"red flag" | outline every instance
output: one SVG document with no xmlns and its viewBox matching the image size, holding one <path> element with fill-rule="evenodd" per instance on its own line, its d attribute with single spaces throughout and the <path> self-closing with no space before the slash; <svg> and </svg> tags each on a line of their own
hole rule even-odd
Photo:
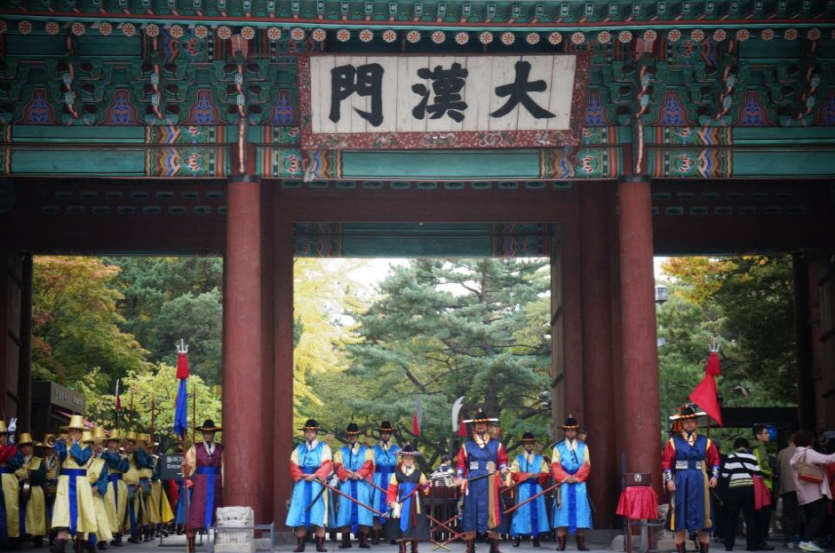
<svg viewBox="0 0 835 553">
<path fill-rule="evenodd" d="M 183 352 L 178 353 L 177 368 L 176 379 L 184 379 L 189 377 L 189 368 L 187 354 Z"/>
<path fill-rule="evenodd" d="M 713 419 L 717 422 L 719 426 L 723 426 L 720 406 L 718 400 L 716 384 L 713 375 L 707 374 L 690 395 L 689 398 L 708 414 Z"/>
<path fill-rule="evenodd" d="M 121 410 L 121 401 L 119 387 L 120 380 L 118 379 L 117 378 L 115 393 L 115 407 L 116 411 Z"/>
</svg>

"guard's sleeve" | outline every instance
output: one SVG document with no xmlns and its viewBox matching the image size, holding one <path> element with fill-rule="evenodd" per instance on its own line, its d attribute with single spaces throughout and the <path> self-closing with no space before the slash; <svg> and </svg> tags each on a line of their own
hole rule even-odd
<svg viewBox="0 0 835 553">
<path fill-rule="evenodd" d="M 370 448 L 366 448 L 366 458 L 363 464 L 357 472 L 358 475 L 363 479 L 365 479 L 372 475 L 373 475 L 375 469 L 374 464 L 374 451 Z"/>
<path fill-rule="evenodd" d="M 295 448 L 291 455 L 289 470 L 293 481 L 299 481 L 304 477 L 304 473 L 299 466 L 299 457 L 298 450 L 299 449 Z"/>
<path fill-rule="evenodd" d="M 389 483 L 387 488 L 386 499 L 387 504 L 393 503 L 397 500 L 398 484 L 395 474 L 392 474 L 389 480 Z"/>
<path fill-rule="evenodd" d="M 673 476 L 673 471 L 676 453 L 675 447 L 672 437 L 666 444 L 662 452 L 661 466 L 665 481 L 671 481 Z"/>
<path fill-rule="evenodd" d="M 462 477 L 468 472 L 467 463 L 468 462 L 466 450 L 463 444 L 459 450 L 456 461 L 457 469 L 457 476 Z"/>
<path fill-rule="evenodd" d="M 194 474 L 196 467 L 196 452 L 195 445 L 192 445 L 185 454 L 183 459 L 182 470 L 185 478 L 190 478 Z M 128 467 L 122 471 L 124 472 L 129 469 L 129 461 L 123 457 L 123 460 Z"/>
<path fill-rule="evenodd" d="M 590 474 L 590 462 L 589 449 L 586 445 L 584 448 L 584 461 L 582 465 L 574 475 L 577 480 L 581 482 L 585 482 L 588 478 Z"/>
<path fill-rule="evenodd" d="M 315 473 L 317 477 L 322 480 L 326 480 L 330 475 L 333 470 L 333 461 L 330 447 L 325 443 L 321 455 L 321 461 L 322 463 L 319 469 Z"/>
</svg>

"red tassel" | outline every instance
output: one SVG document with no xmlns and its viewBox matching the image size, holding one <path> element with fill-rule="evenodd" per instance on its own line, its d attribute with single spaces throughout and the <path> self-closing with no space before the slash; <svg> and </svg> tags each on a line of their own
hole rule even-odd
<svg viewBox="0 0 835 553">
<path fill-rule="evenodd" d="M 416 436 L 420 436 L 420 426 L 417 415 L 415 415 L 417 414 L 413 415 L 413 434 Z"/>
<path fill-rule="evenodd" d="M 187 355 L 184 353 L 179 353 L 177 363 L 177 368 L 176 379 L 184 379 L 189 377 L 189 367 Z"/>
<path fill-rule="evenodd" d="M 705 373 L 710 376 L 718 376 L 721 374 L 721 370 L 720 359 L 715 351 L 710 351 L 708 359 L 705 368 Z"/>
<path fill-rule="evenodd" d="M 462 437 L 466 437 L 468 436 L 466 423 L 462 419 L 460 423 L 459 428 L 458 435 Z"/>
</svg>

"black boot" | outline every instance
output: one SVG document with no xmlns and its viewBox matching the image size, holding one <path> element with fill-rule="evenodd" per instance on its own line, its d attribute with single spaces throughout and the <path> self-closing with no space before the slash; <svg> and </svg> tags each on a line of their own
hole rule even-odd
<svg viewBox="0 0 835 553">
<path fill-rule="evenodd" d="M 367 549 L 371 547 L 368 543 L 368 531 L 360 531 L 359 536 L 359 548 Z"/>
<path fill-rule="evenodd" d="M 513 547 L 519 547 L 521 542 L 521 538 L 520 537 L 516 537 L 513 542 Z"/>
<path fill-rule="evenodd" d="M 474 538 L 465 539 L 466 548 L 466 552 L 464 553 L 475 553 L 475 538 L 473 537 Z"/>
<path fill-rule="evenodd" d="M 676 552 L 679 553 L 686 553 L 686 543 L 676 543 Z"/>
<path fill-rule="evenodd" d="M 316 535 L 315 539 L 316 543 L 316 551 L 319 553 L 323 553 L 328 551 L 325 547 L 325 537 L 323 534 L 322 536 Z"/>
<path fill-rule="evenodd" d="M 541 546 L 538 536 L 537 537 L 533 537 L 532 542 L 532 546 L 536 548 L 542 547 Z"/>
<path fill-rule="evenodd" d="M 297 543 L 296 547 L 293 551 L 293 553 L 300 553 L 304 551 L 305 549 L 306 540 L 306 536 L 297 536 Z"/>
<path fill-rule="evenodd" d="M 342 543 L 337 547 L 340 549 L 348 549 L 352 547 L 350 536 L 350 532 L 343 532 L 342 535 Z"/>
<path fill-rule="evenodd" d="M 195 535 L 190 533 L 187 533 L 187 538 L 186 536 L 187 544 L 187 553 L 194 553 L 195 547 Z"/>
<path fill-rule="evenodd" d="M 44 537 L 42 536 L 37 536 L 33 538 L 33 548 L 42 548 L 44 544 Z"/>
<path fill-rule="evenodd" d="M 381 534 L 381 530 L 379 529 L 375 529 L 372 531 L 371 538 L 371 544 L 374 545 L 378 545 L 380 544 Z"/>
<path fill-rule="evenodd" d="M 556 550 L 559 551 L 565 551 L 566 549 L 566 536 L 557 536 L 557 546 Z"/>
<path fill-rule="evenodd" d="M 492 537 L 489 539 L 490 543 L 490 553 L 502 553 L 499 548 L 500 540 L 499 538 L 492 538 Z"/>
<path fill-rule="evenodd" d="M 577 545 L 577 550 L 580 551 L 589 551 L 589 549 L 586 545 L 585 542 L 585 538 L 584 536 L 580 536 L 578 535 L 576 539 Z"/>
<path fill-rule="evenodd" d="M 50 548 L 51 553 L 66 553 L 66 547 L 67 539 L 55 539 L 53 544 Z"/>
<path fill-rule="evenodd" d="M 108 548 L 106 543 L 107 542 L 103 540 L 97 542 L 96 546 L 98 550 L 107 550 Z"/>
<path fill-rule="evenodd" d="M 406 542 L 403 540 L 397 541 L 399 548 L 398 552 L 401 553 L 406 553 Z"/>
<path fill-rule="evenodd" d="M 709 553 L 709 543 L 701 543 L 700 541 L 699 546 L 699 553 Z"/>
<path fill-rule="evenodd" d="M 411 553 L 419 553 L 418 550 L 418 540 L 414 539 L 416 540 L 412 540 L 411 545 Z"/>
<path fill-rule="evenodd" d="M 111 545 L 120 547 L 123 545 L 122 538 L 122 534 L 120 533 L 116 533 L 114 534 L 114 538 L 111 542 Z"/>
</svg>

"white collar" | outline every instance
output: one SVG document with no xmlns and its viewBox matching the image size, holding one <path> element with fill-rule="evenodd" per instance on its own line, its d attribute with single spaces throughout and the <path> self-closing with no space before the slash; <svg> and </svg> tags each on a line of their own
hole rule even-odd
<svg viewBox="0 0 835 553">
<path fill-rule="evenodd" d="M 307 442 L 306 439 L 304 443 L 308 450 L 311 450 L 316 448 L 319 442 L 317 437 L 311 442 Z"/>
</svg>

